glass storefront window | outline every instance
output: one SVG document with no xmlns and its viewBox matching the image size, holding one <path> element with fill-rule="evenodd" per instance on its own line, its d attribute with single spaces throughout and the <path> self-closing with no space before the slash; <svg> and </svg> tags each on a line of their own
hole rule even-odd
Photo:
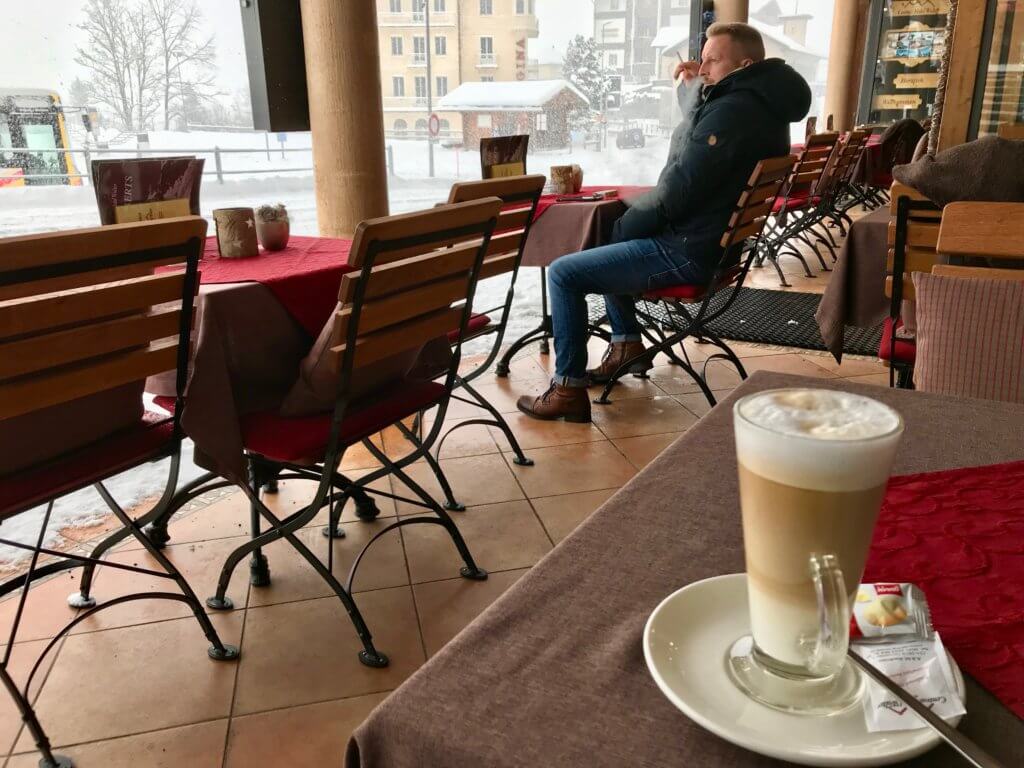
<svg viewBox="0 0 1024 768">
<path fill-rule="evenodd" d="M 931 116 L 934 98 L 938 84 L 941 61 L 946 47 L 946 23 L 950 5 L 949 0 L 872 0 L 865 60 L 865 75 L 861 90 L 859 122 L 871 124 L 884 124 L 907 118 L 923 121 Z"/>
<path fill-rule="evenodd" d="M 1015 139 L 1024 138 L 1024 106 L 1024 4 L 1015 0 L 1000 0 L 991 3 L 989 25 L 991 32 L 986 38 L 991 41 L 979 75 L 973 118 L 973 138 L 996 134 Z"/>
</svg>

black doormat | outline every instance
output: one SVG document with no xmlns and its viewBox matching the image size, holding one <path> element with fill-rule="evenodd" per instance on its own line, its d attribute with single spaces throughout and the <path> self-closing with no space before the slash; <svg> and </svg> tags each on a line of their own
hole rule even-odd
<svg viewBox="0 0 1024 768">
<path fill-rule="evenodd" d="M 818 350 L 826 349 L 814 316 L 821 299 L 819 294 L 748 288 L 741 288 L 736 301 L 723 316 L 711 324 L 711 329 L 724 339 Z M 882 330 L 880 325 L 874 328 L 845 328 L 843 353 L 877 356 Z M 590 312 L 592 321 L 604 314 L 604 303 L 600 296 L 590 296 Z M 646 307 L 652 316 L 664 316 L 663 306 L 648 303 Z"/>
</svg>

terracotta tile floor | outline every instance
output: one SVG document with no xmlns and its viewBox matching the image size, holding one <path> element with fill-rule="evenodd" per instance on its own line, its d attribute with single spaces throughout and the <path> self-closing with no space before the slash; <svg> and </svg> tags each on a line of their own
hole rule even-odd
<svg viewBox="0 0 1024 768">
<path fill-rule="evenodd" d="M 514 412 L 509 421 L 535 467 L 513 465 L 507 442 L 497 430 L 467 428 L 448 442 L 440 460 L 466 512 L 452 514 L 480 565 L 492 573 L 486 582 L 458 579 L 459 557 L 440 527 L 408 526 L 377 541 L 360 568 L 354 594 L 380 649 L 391 657 L 388 669 L 368 669 L 356 660 L 357 638 L 342 606 L 306 563 L 284 542 L 266 548 L 273 581 L 270 587 L 250 587 L 246 562 L 240 565 L 227 590 L 237 609 L 212 616 L 225 641 L 241 644 L 242 658 L 236 663 L 210 662 L 199 627 L 179 603 L 148 601 L 125 604 L 82 624 L 56 648 L 37 679 L 37 707 L 54 745 L 84 768 L 138 765 L 201 768 L 340 765 L 348 735 L 378 703 L 668 445 L 710 409 L 695 386 L 669 365 L 659 364 L 648 381 L 631 379 L 613 392 L 613 405 L 595 408 L 593 425 L 534 422 L 514 413 L 515 395 L 542 386 L 551 361 L 533 348 L 515 362 L 510 379 L 481 378 L 479 387 L 501 411 Z M 173 521 L 167 555 L 181 567 L 202 600 L 213 592 L 224 555 L 247 537 L 248 507 L 236 492 Z M 886 370 L 875 360 L 848 357 L 840 366 L 822 352 L 734 344 L 748 371 L 771 370 L 884 384 Z M 75 575 L 66 573 L 39 584 L 32 591 L 12 666 L 17 677 L 26 674 L 26 665 L 71 615 L 64 599 L 78 584 Z M 334 543 L 335 572 L 343 579 L 355 553 L 373 532 L 396 517 L 418 514 L 417 508 L 381 499 L 381 522 L 359 523 L 347 509 L 343 522 L 347 537 Z M 0 693 L 0 768 L 21 768 L 36 765 L 31 743 L 6 696 Z M 312 493 L 309 482 L 287 481 L 267 503 L 283 514 L 298 507 Z M 102 568 L 95 583 L 98 598 L 119 595 L 147 580 Z M 299 535 L 319 556 L 326 556 L 323 514 Z M 739 382 L 736 374 L 717 363 L 711 367 L 712 388 L 723 397 Z M 827 276 L 807 280 L 795 260 L 786 260 L 795 290 L 823 289 Z M 409 476 L 437 495 L 440 491 L 424 462 L 408 467 Z M 343 463 L 355 475 L 377 463 L 357 449 Z M 122 562 L 149 563 L 149 557 L 134 544 L 113 555 Z M 390 454 L 403 454 L 401 435 L 388 431 L 378 442 Z M 777 288 L 773 270 L 756 270 L 753 284 Z M 0 602 L 0 632 L 12 621 L 15 602 Z M 471 415 L 468 406 L 450 414 L 451 423 Z M 398 482 L 384 481 L 376 487 L 405 493 Z M 67 535 L 79 545 L 85 541 L 81 531 Z M 692 345 L 693 356 L 702 360 L 700 345 Z"/>
</svg>

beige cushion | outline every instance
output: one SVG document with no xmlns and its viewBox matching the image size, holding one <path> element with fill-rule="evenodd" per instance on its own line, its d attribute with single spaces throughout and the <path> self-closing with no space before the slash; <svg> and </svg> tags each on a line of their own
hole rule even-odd
<svg viewBox="0 0 1024 768">
<path fill-rule="evenodd" d="M 13 418 L 0 421 L 0 476 L 32 466 L 85 446 L 141 421 L 143 413 L 143 380 L 130 384 Z"/>
<path fill-rule="evenodd" d="M 936 276 L 924 273 L 913 273 L 917 300 L 917 347 L 914 378 L 916 388 L 922 391 L 967 397 L 1024 403 L 1024 282 Z"/>
<path fill-rule="evenodd" d="M 333 371 L 329 352 L 331 348 L 344 342 L 334 338 L 334 315 L 340 308 L 340 302 L 319 335 L 311 350 L 300 364 L 299 376 L 280 407 L 280 414 L 287 416 L 298 416 L 331 411 L 336 403 L 339 372 Z M 371 396 L 377 391 L 407 378 L 432 379 L 446 371 L 452 354 L 447 340 L 439 340 L 420 349 L 412 349 L 359 370 L 347 395 L 350 400 Z"/>
</svg>

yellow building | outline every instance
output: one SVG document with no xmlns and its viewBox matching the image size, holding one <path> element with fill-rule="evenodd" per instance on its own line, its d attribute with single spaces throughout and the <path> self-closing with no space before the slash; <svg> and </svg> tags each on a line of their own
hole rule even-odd
<svg viewBox="0 0 1024 768">
<path fill-rule="evenodd" d="M 377 0 L 377 11 L 385 133 L 390 136 L 426 135 L 428 116 L 428 96 L 433 104 L 463 82 L 523 80 L 528 78 L 527 41 L 539 33 L 534 0 Z M 438 112 L 442 137 L 462 134 L 459 113 Z"/>
</svg>

